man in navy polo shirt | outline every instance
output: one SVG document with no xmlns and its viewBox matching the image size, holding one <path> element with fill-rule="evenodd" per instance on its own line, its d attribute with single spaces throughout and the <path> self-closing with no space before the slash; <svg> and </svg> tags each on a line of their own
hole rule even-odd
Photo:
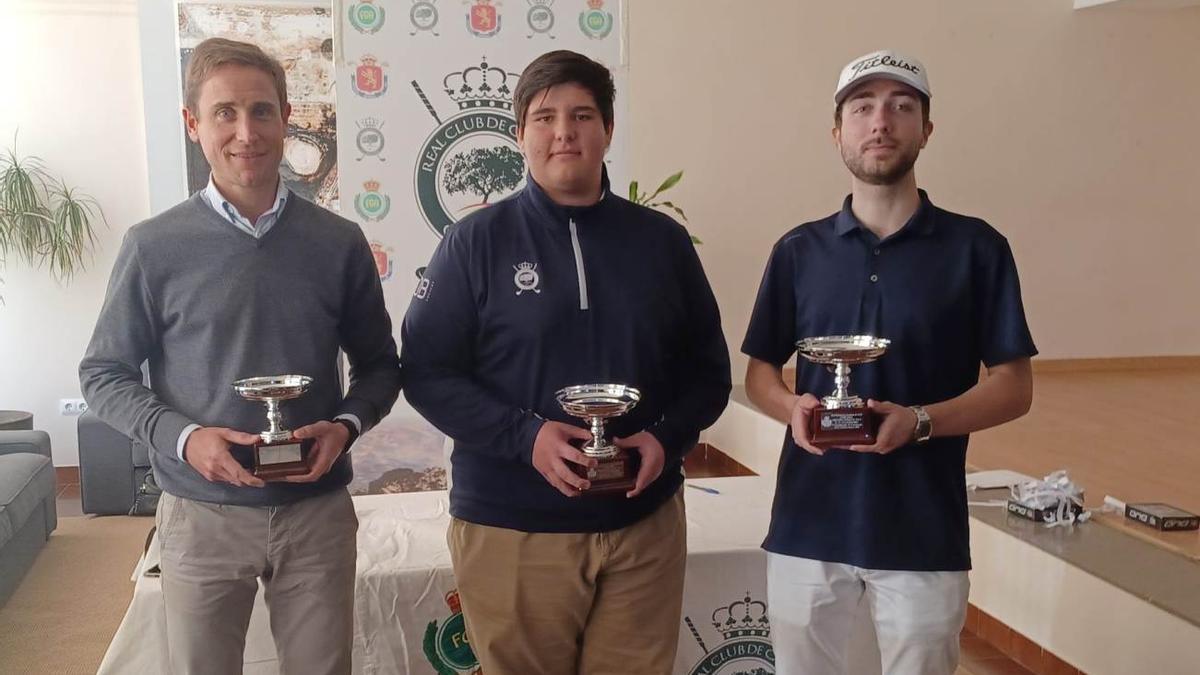
<svg viewBox="0 0 1200 675">
<path fill-rule="evenodd" d="M 773 247 L 742 350 L 751 358 L 745 380 L 750 398 L 763 410 L 792 428 L 782 450 L 770 529 L 767 536 L 769 603 L 779 673 L 845 673 L 849 635 L 857 607 L 865 596 L 875 624 L 885 674 L 953 674 L 958 661 L 958 636 L 965 618 L 970 564 L 964 458 L 970 433 L 1009 421 L 1027 412 L 1033 399 L 1030 359 L 1036 352 L 1024 315 L 1016 267 L 1007 240 L 984 221 L 939 209 L 917 185 L 913 168 L 930 135 L 928 78 L 921 63 L 886 50 L 856 59 L 843 69 L 836 92 L 833 138 L 852 177 L 852 190 L 838 213 L 791 230 Z M 821 450 L 810 443 L 807 424 L 820 396 L 833 392 L 832 375 L 823 367 L 799 360 L 794 394 L 783 384 L 782 369 L 802 337 L 867 334 L 892 340 L 889 350 L 877 362 L 853 367 L 852 386 L 881 418 L 875 445 Z M 980 362 L 988 374 L 979 380 Z"/>
</svg>

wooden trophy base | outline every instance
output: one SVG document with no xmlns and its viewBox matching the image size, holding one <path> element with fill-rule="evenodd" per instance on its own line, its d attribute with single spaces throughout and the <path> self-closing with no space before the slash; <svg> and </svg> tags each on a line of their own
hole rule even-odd
<svg viewBox="0 0 1200 675">
<path fill-rule="evenodd" d="M 813 410 L 809 428 L 811 443 L 815 446 L 823 449 L 836 448 L 846 448 L 852 445 L 871 445 L 875 443 L 878 424 L 878 415 L 866 407 L 857 407 L 830 409 L 819 406 Z"/>
<path fill-rule="evenodd" d="M 590 481 L 590 487 L 582 492 L 583 495 L 607 495 L 615 493 L 623 494 L 634 487 L 641 456 L 620 448 L 614 457 L 599 459 L 596 467 L 592 469 L 571 462 L 567 463 L 576 474 Z"/>
<path fill-rule="evenodd" d="M 260 441 L 251 448 L 254 462 L 253 475 L 265 481 L 275 481 L 291 476 L 307 474 L 310 469 L 307 462 L 308 453 L 316 439 L 292 439 L 268 443 Z"/>
</svg>

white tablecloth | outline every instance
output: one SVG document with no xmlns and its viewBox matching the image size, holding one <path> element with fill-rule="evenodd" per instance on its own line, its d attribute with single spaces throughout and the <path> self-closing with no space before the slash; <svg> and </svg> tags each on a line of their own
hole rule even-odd
<svg viewBox="0 0 1200 675">
<path fill-rule="evenodd" d="M 354 497 L 359 522 L 353 672 L 367 674 L 400 673 L 446 675 L 476 671 L 461 631 L 461 617 L 452 610 L 455 585 L 444 535 L 450 518 L 446 491 Z M 718 489 L 719 494 L 686 488 L 689 554 L 675 673 L 774 672 L 766 614 L 765 553 L 759 548 L 768 524 L 773 482 L 764 476 L 688 480 L 693 484 Z M 164 613 L 159 579 L 142 575 L 140 569 L 157 562 L 154 545 L 135 573 L 136 585 L 133 600 L 100 666 L 99 674 L 167 673 Z M 267 611 L 260 588 L 247 638 L 245 672 L 251 674 L 279 673 L 268 624 Z"/>
</svg>

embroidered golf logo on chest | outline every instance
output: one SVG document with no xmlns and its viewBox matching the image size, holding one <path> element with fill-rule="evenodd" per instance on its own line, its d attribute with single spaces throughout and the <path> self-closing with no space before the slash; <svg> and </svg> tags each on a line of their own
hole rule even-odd
<svg viewBox="0 0 1200 675">
<path fill-rule="evenodd" d="M 513 266 L 515 273 L 513 279 L 516 289 L 516 295 L 521 295 L 527 291 L 531 291 L 536 294 L 540 294 L 541 290 L 539 287 L 540 281 L 540 277 L 536 269 L 537 263 L 523 262 Z"/>
</svg>

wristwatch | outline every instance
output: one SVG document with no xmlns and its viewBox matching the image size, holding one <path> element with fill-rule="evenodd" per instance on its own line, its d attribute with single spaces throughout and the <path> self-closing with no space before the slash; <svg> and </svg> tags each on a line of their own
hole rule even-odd
<svg viewBox="0 0 1200 675">
<path fill-rule="evenodd" d="M 359 435 L 359 431 L 353 422 L 345 418 L 338 418 L 331 421 L 334 423 L 343 425 L 347 428 L 349 435 L 343 450 L 342 448 L 342 453 L 348 452 L 351 447 Z"/>
<path fill-rule="evenodd" d="M 909 408 L 915 413 L 917 419 L 913 434 L 915 442 L 920 443 L 928 441 L 932 435 L 932 427 L 931 418 L 923 406 L 918 405 L 914 405 Z"/>
</svg>

